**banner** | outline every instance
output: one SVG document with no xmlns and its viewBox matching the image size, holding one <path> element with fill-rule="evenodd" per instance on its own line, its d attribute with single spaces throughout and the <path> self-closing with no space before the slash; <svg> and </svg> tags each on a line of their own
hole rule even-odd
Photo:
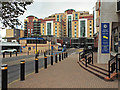
<svg viewBox="0 0 120 90">
<path fill-rule="evenodd" d="M 110 40 L 109 35 L 109 23 L 101 23 L 101 53 L 109 53 L 110 52 L 109 47 L 110 41 L 109 38 Z"/>
</svg>

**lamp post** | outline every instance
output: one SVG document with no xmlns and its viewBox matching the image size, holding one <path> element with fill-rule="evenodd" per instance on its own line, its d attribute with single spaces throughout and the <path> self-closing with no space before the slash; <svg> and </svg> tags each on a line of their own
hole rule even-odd
<svg viewBox="0 0 120 90">
<path fill-rule="evenodd" d="M 35 57 L 36 59 L 38 55 L 37 54 L 37 44 L 38 38 L 37 33 L 35 33 L 36 37 L 35 36 L 36 40 L 36 53 Z M 35 34 L 30 34 L 33 36 Z M 41 35 L 40 33 L 39 38 Z"/>
</svg>

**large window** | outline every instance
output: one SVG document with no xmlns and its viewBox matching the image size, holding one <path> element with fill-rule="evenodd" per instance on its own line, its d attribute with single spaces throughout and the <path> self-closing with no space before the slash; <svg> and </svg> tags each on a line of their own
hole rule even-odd
<svg viewBox="0 0 120 90">
<path fill-rule="evenodd" d="M 70 16 L 68 16 L 68 37 L 72 37 L 72 17 Z"/>
<path fill-rule="evenodd" d="M 85 21 L 80 21 L 80 35 L 81 37 L 85 37 L 85 32 L 86 34 L 85 29 Z"/>
<path fill-rule="evenodd" d="M 51 23 L 47 23 L 47 35 L 51 35 Z"/>
</svg>

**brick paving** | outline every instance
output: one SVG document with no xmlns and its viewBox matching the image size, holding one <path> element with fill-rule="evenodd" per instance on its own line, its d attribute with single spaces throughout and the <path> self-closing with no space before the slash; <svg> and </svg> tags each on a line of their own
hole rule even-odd
<svg viewBox="0 0 120 90">
<path fill-rule="evenodd" d="M 49 66 L 48 69 L 41 69 L 38 74 L 34 74 L 34 73 L 28 76 L 27 76 L 25 81 L 17 81 L 13 83 L 9 84 L 9 88 L 118 88 L 118 82 L 117 80 L 112 82 L 108 82 L 103 80 L 88 72 L 81 68 L 77 62 L 78 60 L 78 54 L 74 54 L 65 59 L 63 61 L 53 65 L 54 66 Z"/>
</svg>

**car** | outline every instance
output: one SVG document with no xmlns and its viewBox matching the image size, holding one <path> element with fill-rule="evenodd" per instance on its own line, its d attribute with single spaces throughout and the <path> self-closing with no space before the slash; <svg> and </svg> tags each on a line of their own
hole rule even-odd
<svg viewBox="0 0 120 90">
<path fill-rule="evenodd" d="M 62 51 L 63 47 L 59 47 L 58 50 L 58 51 Z"/>
<path fill-rule="evenodd" d="M 92 46 L 88 46 L 88 49 L 91 50 L 92 50 Z"/>
<path fill-rule="evenodd" d="M 1 50 L 1 53 L 5 53 L 16 52 L 18 50 L 14 49 L 8 49 L 6 50 Z"/>
</svg>

